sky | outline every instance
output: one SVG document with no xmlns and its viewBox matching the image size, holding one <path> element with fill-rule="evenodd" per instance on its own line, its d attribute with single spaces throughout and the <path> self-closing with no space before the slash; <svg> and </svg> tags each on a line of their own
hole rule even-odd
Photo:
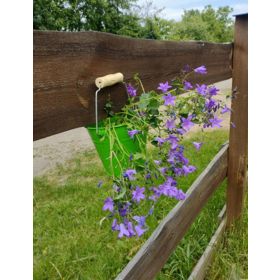
<svg viewBox="0 0 280 280">
<path fill-rule="evenodd" d="M 195 0 L 197 1 L 191 0 L 153 0 L 154 5 L 158 8 L 166 7 L 165 8 L 161 15 L 165 18 L 169 19 L 180 20 L 182 13 L 183 15 L 183 10 L 193 9 L 197 9 L 202 10 L 205 6 L 210 4 L 215 8 L 222 6 L 231 6 L 234 10 L 232 14 L 236 14 L 243 13 L 248 11 L 248 4 L 247 0 L 235 0 L 237 1 L 229 0 Z M 144 3 L 148 0 L 139 0 L 138 3 Z"/>
</svg>

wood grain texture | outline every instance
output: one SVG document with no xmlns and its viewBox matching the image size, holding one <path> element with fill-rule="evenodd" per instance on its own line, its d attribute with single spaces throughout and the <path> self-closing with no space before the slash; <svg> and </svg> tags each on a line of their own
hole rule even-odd
<svg viewBox="0 0 280 280">
<path fill-rule="evenodd" d="M 221 221 L 218 228 L 215 233 L 212 237 L 207 247 L 201 257 L 197 263 L 188 279 L 189 280 L 203 280 L 205 277 L 207 269 L 211 263 L 213 259 L 215 251 L 216 251 L 217 247 L 221 240 L 226 227 L 226 218 L 224 217 Z M 220 213 L 219 216 L 223 216 L 224 215 L 225 207 L 224 207 Z"/>
<path fill-rule="evenodd" d="M 194 82 L 203 82 L 212 83 L 230 78 L 232 74 L 231 68 L 232 62 L 232 44 L 219 44 L 199 42 L 181 42 L 135 39 L 99 32 L 66 32 L 44 31 L 34 31 L 34 58 L 33 62 L 34 76 L 34 140 L 48 136 L 71 129 L 87 125 L 95 122 L 94 101 L 94 93 L 96 89 L 93 81 L 98 77 L 117 72 L 123 73 L 126 81 L 130 81 L 135 73 L 139 73 L 146 90 L 155 89 L 160 82 L 172 79 L 177 75 L 184 65 L 188 64 L 193 67 L 204 65 L 208 68 L 209 75 L 197 75 L 190 78 Z M 119 111 L 126 101 L 126 95 L 123 85 L 116 85 L 101 92 L 99 100 L 99 115 L 101 120 L 104 116 L 103 108 L 109 93 L 115 105 L 115 111 Z"/>
<path fill-rule="evenodd" d="M 143 246 L 116 279 L 119 280 L 149 280 L 154 278 L 164 265 L 168 259 L 168 258 L 185 234 L 187 230 L 191 225 L 209 198 L 217 187 L 224 179 L 227 173 L 227 163 L 228 145 L 225 145 L 201 174 L 186 193 L 186 199 L 178 203 L 160 224 Z"/>
<path fill-rule="evenodd" d="M 229 148 L 229 166 L 228 177 L 227 200 L 227 221 L 229 225 L 241 215 L 243 206 L 245 181 L 246 183 L 247 163 L 248 139 L 248 15 L 244 15 L 236 17 L 235 30 L 233 64 L 233 89 L 236 89 L 236 96 L 232 101 L 232 107 L 231 122 L 235 123 L 235 128 L 231 127 L 230 131 Z"/>
</svg>

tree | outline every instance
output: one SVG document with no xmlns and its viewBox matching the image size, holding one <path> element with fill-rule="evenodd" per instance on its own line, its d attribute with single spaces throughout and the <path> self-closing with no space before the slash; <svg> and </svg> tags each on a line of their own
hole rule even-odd
<svg viewBox="0 0 280 280">
<path fill-rule="evenodd" d="M 217 42 L 225 42 L 232 41 L 233 37 L 233 21 L 229 14 L 231 13 L 233 9 L 227 6 L 221 7 L 216 10 L 209 5 L 202 10 L 203 11 L 195 10 L 184 11 L 181 21 L 175 24 L 173 29 L 168 39 L 183 40 L 197 40 Z"/>
<path fill-rule="evenodd" d="M 34 29 L 49 30 L 77 31 L 84 30 L 94 30 L 119 34 L 121 29 L 125 33 L 133 35 L 139 31 L 139 18 L 131 13 L 130 9 L 132 5 L 136 0 L 66 0 L 68 1 L 60 0 L 34 0 L 34 8 L 33 15 Z M 132 26 L 131 29 L 127 27 L 124 26 Z"/>
</svg>

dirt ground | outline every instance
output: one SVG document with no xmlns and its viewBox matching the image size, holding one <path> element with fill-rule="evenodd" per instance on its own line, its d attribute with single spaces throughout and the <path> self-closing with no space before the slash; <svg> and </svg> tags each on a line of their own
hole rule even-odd
<svg viewBox="0 0 280 280">
<path fill-rule="evenodd" d="M 38 140 L 33 142 L 33 176 L 39 176 L 44 174 L 52 169 L 56 167 L 57 164 L 60 164 L 72 158 L 78 153 L 89 149 L 94 147 L 86 129 L 82 127 L 83 128 L 78 128 L 48 137 Z M 229 92 L 231 89 L 231 85 L 232 81 L 230 79 L 215 84 L 221 91 L 221 97 L 225 99 L 225 92 Z M 222 115 L 224 120 L 222 124 L 224 129 L 229 129 L 229 114 Z M 194 131 L 199 128 L 191 130 Z"/>
</svg>

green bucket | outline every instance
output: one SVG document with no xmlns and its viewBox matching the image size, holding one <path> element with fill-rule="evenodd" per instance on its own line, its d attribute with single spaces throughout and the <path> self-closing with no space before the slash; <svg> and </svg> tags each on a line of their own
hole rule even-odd
<svg viewBox="0 0 280 280">
<path fill-rule="evenodd" d="M 118 125 L 112 126 L 110 130 L 106 131 L 101 122 L 100 126 L 98 128 L 98 133 L 96 133 L 96 129 L 95 125 L 90 125 L 86 127 L 93 142 L 95 146 L 99 156 L 108 175 L 117 177 L 121 176 L 123 172 L 130 166 L 130 156 L 136 153 L 141 152 L 141 147 L 145 148 L 145 145 L 147 137 L 147 133 L 140 134 L 136 134 L 132 140 L 128 134 L 128 129 L 126 125 Z M 113 151 L 111 155 L 109 151 Z"/>
</svg>

